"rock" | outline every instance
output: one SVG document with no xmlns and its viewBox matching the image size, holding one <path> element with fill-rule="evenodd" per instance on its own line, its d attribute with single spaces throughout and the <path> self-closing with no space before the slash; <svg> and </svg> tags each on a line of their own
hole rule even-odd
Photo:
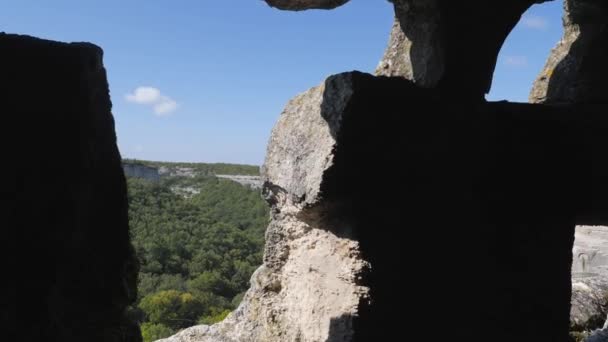
<svg viewBox="0 0 608 342">
<path fill-rule="evenodd" d="M 312 9 L 332 9 L 343 5 L 350 0 L 265 0 L 270 6 L 275 7 L 282 10 L 289 10 L 296 11 Z"/>
<path fill-rule="evenodd" d="M 572 282 L 572 294 L 570 319 L 571 331 L 591 331 L 603 327 L 608 313 L 608 278 L 604 276 L 594 276 L 578 277 L 574 276 Z"/>
<path fill-rule="evenodd" d="M 608 2 L 601 0 L 565 0 L 564 5 L 565 12 L 563 21 L 564 25 L 564 36 L 551 52 L 545 66 L 535 82 L 529 97 L 530 103 L 562 103 L 585 102 L 603 102 L 608 89 L 606 82 L 608 75 L 608 45 Z"/>
<path fill-rule="evenodd" d="M 195 169 L 190 167 L 174 166 L 161 166 L 158 170 L 160 175 L 164 177 L 187 177 L 192 178 L 196 177 L 199 173 Z"/>
<path fill-rule="evenodd" d="M 606 328 L 606 318 L 608 314 L 608 227 L 602 226 L 576 226 L 575 241 L 573 251 L 572 276 L 572 291 L 570 319 L 571 331 L 583 334 L 588 334 L 600 328 Z M 596 332 L 593 338 L 597 340 L 602 333 Z"/>
<path fill-rule="evenodd" d="M 332 206 L 331 199 L 320 196 L 323 183 L 327 180 L 328 170 L 332 167 L 337 145 L 336 135 L 341 129 L 342 114 L 353 93 L 352 74 L 344 74 L 304 93 L 289 102 L 272 132 L 263 171 L 265 195 L 271 205 L 272 218 L 267 230 L 264 263 L 252 276 L 250 288 L 239 307 L 222 322 L 212 326 L 200 326 L 189 328 L 161 342 L 186 342 L 323 341 L 350 341 L 353 337 L 352 325 L 361 301 L 366 297 L 367 289 L 358 284 L 367 264 L 361 257 L 357 242 L 338 233 L 345 223 L 331 220 L 312 207 Z"/>
<path fill-rule="evenodd" d="M 126 176 L 129 177 L 145 179 L 151 181 L 160 181 L 160 174 L 158 169 L 153 167 L 147 166 L 142 164 L 132 163 L 127 162 L 123 164 L 123 169 Z"/>
<path fill-rule="evenodd" d="M 533 4 L 542 2 L 546 0 L 523 0 L 483 2 L 477 1 L 427 0 L 392 0 L 396 14 L 387 49 L 376 70 L 377 75 L 404 77 L 425 88 L 440 87 L 447 96 L 451 96 L 455 99 L 468 99 L 481 101 L 490 88 L 498 54 L 503 43 L 524 12 Z M 470 18 L 475 12 L 475 19 Z"/>
<path fill-rule="evenodd" d="M 261 189 L 263 184 L 262 178 L 260 176 L 240 175 L 225 175 L 217 174 L 216 177 L 231 180 L 238 183 L 249 187 L 253 189 Z"/>
<path fill-rule="evenodd" d="M 376 70 L 376 75 L 387 76 L 400 76 L 412 81 L 424 87 L 431 87 L 437 85 L 444 72 L 445 62 L 443 39 L 441 30 L 439 4 L 437 0 L 393 0 L 396 15 L 386 51 Z"/>
<path fill-rule="evenodd" d="M 576 226 L 575 241 L 573 252 L 573 262 L 572 267 L 573 277 L 603 276 L 608 277 L 608 227 L 604 226 Z"/>
<path fill-rule="evenodd" d="M 5 165 L 12 165 L 0 171 L 0 178 L 7 180 L 0 191 L 0 211 L 2 235 L 2 258 L 7 277 L 3 278 L 0 294 L 0 322 L 5 340 L 23 341 L 104 342 L 137 342 L 142 340 L 138 327 L 125 318 L 125 308 L 136 300 L 137 263 L 129 237 L 126 183 L 117 146 L 107 80 L 100 47 L 84 43 L 68 44 L 15 35 L 0 33 L 0 83 L 4 133 L 0 144 Z"/>
<path fill-rule="evenodd" d="M 588 195 L 596 182 L 607 184 L 603 173 L 577 167 L 589 164 L 592 154 L 578 142 L 589 139 L 586 124 L 579 126 L 578 117 L 588 118 L 593 108 L 500 103 L 453 102 L 436 91 L 418 87 L 403 78 L 374 76 L 355 72 L 331 76 L 322 85 L 296 97 L 286 107 L 272 133 L 263 170 L 265 182 L 263 193 L 271 206 L 272 220 L 267 230 L 264 263 L 252 278 L 252 286 L 240 307 L 223 322 L 213 326 L 188 329 L 165 342 L 192 341 L 250 341 L 287 342 L 388 340 L 397 333 L 414 329 L 431 332 L 439 324 L 453 337 L 483 340 L 491 333 L 493 341 L 565 341 L 569 331 L 572 253 L 574 238 L 575 209 L 585 210 L 587 204 L 595 210 L 603 203 Z M 454 313 L 450 320 L 435 321 L 438 310 Z M 392 170 L 399 164 L 398 181 L 389 181 L 386 170 Z"/>
</svg>

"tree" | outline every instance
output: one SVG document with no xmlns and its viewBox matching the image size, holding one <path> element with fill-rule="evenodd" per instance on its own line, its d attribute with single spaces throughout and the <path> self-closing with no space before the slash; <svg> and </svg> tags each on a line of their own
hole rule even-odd
<svg viewBox="0 0 608 342">
<path fill-rule="evenodd" d="M 187 327 L 192 326 L 204 312 L 204 309 L 201 302 L 191 294 L 172 290 L 158 292 L 142 299 L 139 307 L 146 315 L 150 323 L 163 325 L 174 330 L 178 330 Z"/>
<path fill-rule="evenodd" d="M 174 334 L 175 331 L 161 324 L 148 323 L 141 324 L 141 329 L 143 340 L 145 342 L 151 342 L 160 339 L 168 337 Z"/>
<path fill-rule="evenodd" d="M 149 334 L 154 334 L 166 328 L 175 331 L 202 322 L 212 323 L 221 320 L 240 303 L 240 298 L 234 298 L 247 290 L 252 272 L 261 264 L 265 230 L 268 220 L 268 209 L 259 192 L 233 182 L 208 176 L 161 178 L 160 183 L 132 178 L 128 179 L 129 218 L 133 244 L 141 263 L 138 291 L 141 299 L 135 306 L 134 314 L 146 325 Z M 185 196 L 174 190 L 175 186 L 196 188 L 201 193 L 191 196 Z"/>
</svg>

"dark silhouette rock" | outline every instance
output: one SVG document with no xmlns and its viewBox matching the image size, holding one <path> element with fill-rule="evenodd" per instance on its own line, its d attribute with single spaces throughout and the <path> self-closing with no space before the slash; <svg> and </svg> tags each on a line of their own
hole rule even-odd
<svg viewBox="0 0 608 342">
<path fill-rule="evenodd" d="M 275 7 L 279 9 L 286 10 L 296 10 L 294 11 L 313 9 L 332 9 L 340 6 L 348 2 L 350 0 L 265 0 L 270 6 Z"/>
<path fill-rule="evenodd" d="M 2 221 L 3 260 L 8 267 L 2 282 L 0 319 L 5 339 L 16 341 L 140 341 L 139 328 L 124 317 L 125 308 L 136 299 L 137 264 L 129 240 L 126 187 L 117 145 L 106 76 L 102 61 L 102 49 L 90 44 L 66 44 L 0 33 L 0 93 L 3 117 L 2 151 L 4 162 L 2 174 L 8 185 L 0 189 L 0 206 Z"/>
</svg>

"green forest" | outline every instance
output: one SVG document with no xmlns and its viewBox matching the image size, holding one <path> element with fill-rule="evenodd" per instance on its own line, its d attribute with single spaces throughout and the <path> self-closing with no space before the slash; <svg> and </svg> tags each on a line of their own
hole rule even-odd
<svg viewBox="0 0 608 342">
<path fill-rule="evenodd" d="M 141 323 L 144 342 L 152 341 L 169 336 L 184 328 L 199 324 L 211 324 L 221 320 L 238 305 L 248 287 L 251 274 L 261 264 L 265 230 L 268 220 L 268 207 L 261 197 L 260 192 L 234 182 L 210 176 L 200 176 L 193 177 L 167 177 L 155 182 L 128 177 L 129 218 L 133 243 L 141 265 L 138 286 L 139 300 L 129 311 L 130 315 Z M 179 194 L 179 187 L 195 188 L 201 192 L 185 197 Z"/>
</svg>

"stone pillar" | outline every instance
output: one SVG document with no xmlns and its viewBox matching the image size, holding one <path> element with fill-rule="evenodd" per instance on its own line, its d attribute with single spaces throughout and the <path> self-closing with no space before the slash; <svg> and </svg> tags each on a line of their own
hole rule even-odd
<svg viewBox="0 0 608 342">
<path fill-rule="evenodd" d="M 125 308 L 136 299 L 137 263 L 129 240 L 126 187 L 117 146 L 108 88 L 101 49 L 91 44 L 66 44 L 0 33 L 0 90 L 3 130 L 1 147 L 4 163 L 0 174 L 5 183 L 0 192 L 0 216 L 2 220 L 2 252 L 5 269 L 2 283 L 0 321 L 5 339 L 23 341 L 90 341 L 107 342 L 140 341 L 139 328 L 124 317 Z"/>
</svg>

